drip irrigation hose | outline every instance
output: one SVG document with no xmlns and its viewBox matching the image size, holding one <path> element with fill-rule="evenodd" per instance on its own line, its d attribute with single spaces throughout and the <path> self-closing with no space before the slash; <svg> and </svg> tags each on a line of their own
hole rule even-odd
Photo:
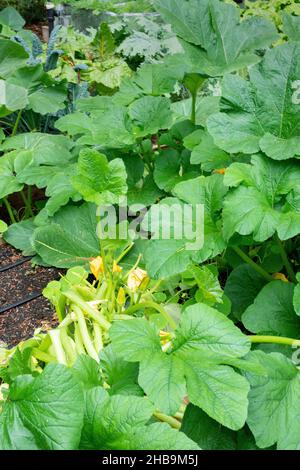
<svg viewBox="0 0 300 470">
<path fill-rule="evenodd" d="M 4 307 L 0 308 L 0 315 L 1 315 L 8 311 L 12 309 L 17 308 L 25 304 L 42 296 L 42 292 L 32 294 L 26 298 L 12 304 L 10 304 Z M 23 264 L 34 257 L 30 256 L 29 256 L 21 259 L 15 262 L 0 268 L 0 273 L 2 273 L 13 269 Z"/>
<path fill-rule="evenodd" d="M 0 273 L 7 271 L 23 264 L 27 261 L 33 258 L 32 256 L 27 256 L 29 257 L 25 257 L 20 260 L 17 261 L 17 262 L 7 265 L 3 267 L 0 267 Z"/>
<path fill-rule="evenodd" d="M 42 297 L 42 292 L 40 292 L 31 295 L 24 299 L 15 303 L 9 305 L 2 308 L 0 308 L 0 315 L 1 315 L 8 311 L 12 309 L 17 308 L 27 303 L 40 297 Z"/>
</svg>

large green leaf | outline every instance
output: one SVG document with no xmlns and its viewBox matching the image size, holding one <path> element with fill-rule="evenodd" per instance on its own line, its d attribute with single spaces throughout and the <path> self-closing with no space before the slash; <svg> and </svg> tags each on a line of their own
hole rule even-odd
<svg viewBox="0 0 300 470">
<path fill-rule="evenodd" d="M 8 115 L 17 110 L 23 109 L 27 106 L 28 102 L 27 90 L 21 86 L 14 85 L 4 80 L 0 80 L 0 117 Z"/>
<path fill-rule="evenodd" d="M 34 378 L 28 375 L 19 376 L 10 387 L 9 398 L 4 405 L 0 418 L 0 449 L 5 450 L 70 450 L 78 448 L 83 420 L 83 412 L 84 402 L 81 388 L 71 372 L 65 366 L 51 364 L 44 370 L 42 374 Z"/>
<path fill-rule="evenodd" d="M 177 80 L 183 79 L 183 74 L 179 68 L 174 66 L 167 67 L 162 63 L 156 63 L 154 64 L 144 64 L 139 68 L 134 76 L 129 79 L 125 79 L 122 83 L 119 92 L 114 97 L 114 102 L 118 104 L 127 105 L 131 103 L 136 99 L 140 98 L 145 95 L 159 96 L 173 91 Z"/>
<path fill-rule="evenodd" d="M 228 166 L 231 162 L 230 156 L 225 152 L 217 147 L 214 143 L 212 137 L 206 132 L 202 130 L 196 130 L 193 134 L 189 136 L 185 139 L 184 144 L 189 150 L 192 150 L 191 157 L 191 164 L 198 164 L 200 163 L 203 170 L 208 172 L 217 169 L 221 169 Z"/>
<path fill-rule="evenodd" d="M 168 425 L 158 423 L 147 425 L 154 411 L 154 408 L 149 401 L 144 398 L 140 397 L 125 396 L 117 395 L 110 397 L 104 389 L 100 388 L 95 388 L 87 393 L 86 402 L 86 411 L 80 447 L 82 449 L 114 450 L 148 450 L 157 449 L 170 450 L 174 449 L 179 450 L 187 450 L 198 449 L 197 445 L 183 434 L 170 428 Z"/>
<path fill-rule="evenodd" d="M 25 21 L 15 8 L 9 6 L 5 8 L 0 12 L 0 24 L 4 25 L 9 27 L 15 31 L 18 31 L 22 29 L 25 24 Z"/>
<path fill-rule="evenodd" d="M 200 263 L 216 256 L 224 250 L 225 246 L 220 227 L 219 213 L 223 203 L 223 197 L 227 190 L 224 186 L 221 175 L 213 175 L 209 177 L 199 177 L 179 182 L 173 189 L 173 193 L 181 199 L 171 198 L 163 199 L 157 207 L 153 206 L 143 224 L 145 229 L 150 231 L 154 236 L 145 252 L 145 260 L 150 274 L 154 277 L 167 277 L 184 271 L 187 267 L 191 260 Z M 157 214 L 166 206 L 173 208 L 174 219 L 170 219 L 165 215 L 160 224 L 149 226 L 149 221 L 157 220 Z M 189 204 L 192 211 L 190 217 L 183 222 L 185 230 L 189 229 L 188 238 L 183 232 L 183 236 L 176 235 L 176 228 L 180 230 L 183 218 L 185 204 Z M 167 237 L 163 235 L 169 227 L 171 234 Z M 200 213 L 203 206 L 204 214 Z M 157 256 L 152 256 L 154 251 Z"/>
<path fill-rule="evenodd" d="M 55 113 L 65 107 L 65 103 L 67 96 L 67 86 L 65 82 L 59 82 L 52 79 L 48 74 L 44 72 L 42 65 L 39 64 L 34 66 L 21 68 L 15 71 L 9 78 L 9 83 L 18 86 L 24 87 L 28 93 L 28 107 L 34 111 L 41 114 Z"/>
<path fill-rule="evenodd" d="M 0 39 L 0 78 L 6 78 L 13 72 L 17 69 L 25 66 L 27 61 L 29 57 L 28 54 L 22 46 L 16 42 L 10 40 L 4 39 Z"/>
<path fill-rule="evenodd" d="M 210 416 L 222 424 L 232 429 L 238 429 L 243 426 L 247 413 L 247 402 L 248 384 L 241 376 L 228 366 L 222 364 L 238 364 L 237 359 L 245 355 L 250 350 L 250 344 L 248 340 L 230 320 L 216 310 L 202 304 L 197 304 L 186 308 L 180 323 L 177 328 L 171 350 L 167 354 L 162 351 L 160 344 L 159 332 L 156 326 L 150 324 L 144 319 L 136 319 L 129 322 L 123 321 L 116 322 L 111 328 L 110 333 L 114 350 L 128 361 L 140 361 L 139 383 L 149 397 L 157 407 L 166 413 L 173 414 L 178 410 L 183 398 L 187 393 L 191 402 L 201 408 Z"/>
<path fill-rule="evenodd" d="M 213 137 L 216 144 L 223 149 L 231 153 L 242 152 L 248 154 L 256 153 L 261 150 L 274 160 L 283 160 L 300 156 L 300 110 L 298 102 L 294 97 L 295 89 L 294 84 L 299 79 L 300 67 L 298 59 L 300 51 L 300 43 L 288 43 L 277 47 L 267 52 L 262 62 L 249 70 L 250 80 L 249 82 L 237 76 L 229 75 L 224 78 L 221 105 L 221 110 L 223 102 L 223 112 L 210 116 L 207 123 L 209 132 Z"/>
<path fill-rule="evenodd" d="M 197 262 L 204 261 L 210 257 L 213 257 L 220 253 L 225 247 L 221 232 L 212 220 L 209 214 L 205 215 L 202 207 L 203 201 L 199 200 L 199 206 L 189 202 L 189 210 L 187 213 L 184 202 L 176 198 L 165 198 L 157 205 L 151 207 L 142 224 L 144 230 L 152 233 L 152 240 L 148 242 L 145 253 L 145 259 L 150 275 L 154 277 L 166 277 L 185 271 L 192 258 Z"/>
<path fill-rule="evenodd" d="M 253 333 L 275 335 L 296 338 L 300 338 L 300 319 L 296 314 L 293 305 L 294 284 L 279 281 L 274 281 L 264 286 L 256 298 L 253 304 L 249 306 L 242 316 L 242 320 L 246 328 Z"/>
<path fill-rule="evenodd" d="M 16 155 L 14 152 L 12 152 L 5 155 L 0 158 L 0 199 L 1 199 L 9 195 L 19 191 L 23 189 L 23 185 L 17 179 L 14 173 L 14 163 Z"/>
<path fill-rule="evenodd" d="M 95 61 L 89 69 L 89 79 L 91 82 L 95 82 L 95 84 L 100 85 L 104 87 L 110 91 L 117 89 L 125 78 L 130 77 L 132 73 L 131 70 L 125 61 L 115 56 L 102 61 Z"/>
<path fill-rule="evenodd" d="M 205 212 L 210 215 L 212 219 L 216 219 L 220 210 L 222 209 L 224 197 L 227 193 L 227 189 L 224 185 L 222 176 L 217 174 L 206 177 L 202 176 L 181 182 L 175 186 L 173 193 L 182 200 L 191 204 L 204 204 Z"/>
<path fill-rule="evenodd" d="M 70 205 L 60 210 L 51 220 L 49 224 L 37 228 L 34 234 L 33 244 L 36 251 L 47 264 L 58 267 L 70 267 L 87 264 L 91 257 L 96 257 L 99 253 L 99 241 L 96 234 L 97 221 L 96 218 L 96 206 L 92 204 L 84 204 L 78 207 Z"/>
<path fill-rule="evenodd" d="M 84 198 L 87 202 L 93 202 L 98 205 L 105 204 L 111 204 L 118 203 L 121 197 L 127 193 L 127 183 L 126 185 L 127 176 L 125 166 L 121 159 L 115 159 L 109 162 L 106 157 L 95 150 L 85 149 L 80 152 L 78 163 L 78 174 L 72 178 L 72 183 L 74 187 Z"/>
<path fill-rule="evenodd" d="M 78 128 L 75 132 L 85 134 L 79 139 L 79 143 L 91 145 L 101 145 L 101 147 L 116 148 L 125 148 L 134 144 L 135 140 L 132 131 L 132 125 L 125 107 L 115 105 L 111 102 L 106 104 L 106 107 L 97 111 L 91 110 L 89 131 L 87 133 L 86 122 L 84 122 L 84 126 L 81 133 Z M 56 123 L 56 127 L 61 130 L 67 130 L 69 117 L 65 116 Z M 74 119 L 71 116 L 70 119 Z"/>
<path fill-rule="evenodd" d="M 160 153 L 156 158 L 155 163 L 154 175 L 154 179 L 159 188 L 169 193 L 174 187 L 176 185 L 182 181 L 190 179 L 196 176 L 199 173 L 190 166 L 187 160 L 188 155 L 184 152 L 180 153 L 175 150 L 170 149 Z"/>
<path fill-rule="evenodd" d="M 105 382 L 110 385 L 109 394 L 114 395 L 128 395 L 143 396 L 144 392 L 138 384 L 138 364 L 126 361 L 118 355 L 116 354 L 111 345 L 110 345 L 101 352 L 100 360 L 103 373 L 105 378 Z"/>
<path fill-rule="evenodd" d="M 27 150 L 31 152 L 31 161 L 36 164 L 56 165 L 65 165 L 67 161 L 72 159 L 72 155 L 70 151 L 74 145 L 73 142 L 63 135 L 54 135 L 41 133 L 35 132 L 37 133 L 25 133 L 6 139 L 0 146 L 1 150 L 15 149 L 20 151 Z M 26 154 L 26 163 L 30 163 L 30 157 Z M 24 156 L 23 152 L 19 159 L 24 160 Z"/>
<path fill-rule="evenodd" d="M 19 182 L 29 185 L 34 185 L 40 188 L 46 188 L 46 196 L 49 198 L 43 208 L 36 217 L 35 223 L 40 226 L 47 218 L 53 216 L 61 207 L 65 205 L 71 200 L 77 202 L 83 198 L 73 187 L 71 180 L 77 173 L 77 165 L 73 164 L 68 164 L 61 162 L 61 166 L 55 165 L 40 165 L 35 157 L 36 151 L 31 151 L 25 150 L 18 153 L 15 161 L 14 168 Z"/>
<path fill-rule="evenodd" d="M 231 367 L 207 364 L 207 366 L 197 367 L 197 363 L 191 360 L 188 364 L 187 377 L 187 385 L 190 401 L 198 406 L 211 417 L 230 429 L 236 430 L 242 427 L 247 417 L 248 402 L 247 397 L 249 390 L 249 385 L 242 376 L 236 373 Z"/>
<path fill-rule="evenodd" d="M 298 42 L 299 41 L 300 29 L 300 21 L 299 16 L 294 16 L 283 11 L 282 16 L 283 24 L 282 28 L 285 35 L 287 35 L 289 40 Z"/>
<path fill-rule="evenodd" d="M 266 354 L 261 351 L 251 352 L 251 360 L 264 365 L 267 373 L 267 377 L 247 373 L 247 377 L 251 385 L 251 389 L 249 395 L 249 412 L 247 421 L 249 426 L 255 437 L 258 446 L 264 448 L 272 445 L 276 443 L 279 450 L 300 450 L 299 408 L 300 390 L 300 373 L 296 366 L 287 358 L 281 354 L 277 353 Z"/>
<path fill-rule="evenodd" d="M 281 240 L 289 239 L 300 233 L 300 208 L 298 202 L 300 163 L 296 161 L 286 162 L 276 162 L 260 155 L 252 156 L 251 165 L 235 163 L 228 168 L 224 181 L 228 186 L 239 187 L 230 191 L 225 199 L 223 216 L 224 224 L 224 235 L 227 240 L 236 232 L 243 236 L 253 234 L 254 240 L 262 242 L 268 239 L 277 232 Z"/>
<path fill-rule="evenodd" d="M 259 57 L 254 53 L 257 49 L 269 46 L 277 37 L 276 29 L 272 23 L 261 18 L 255 17 L 240 22 L 239 8 L 221 2 L 217 0 L 156 0 L 155 3 L 158 10 L 162 15 L 166 22 L 171 23 L 172 27 L 181 40 L 182 45 L 194 71 L 214 76 L 221 75 L 225 72 L 239 69 L 259 61 Z"/>
<path fill-rule="evenodd" d="M 33 219 L 28 219 L 14 224 L 10 225 L 7 230 L 3 237 L 7 243 L 11 244 L 14 247 L 22 252 L 24 256 L 30 256 L 35 254 L 35 250 L 32 244 L 33 236 L 34 231 L 36 227 Z"/>
<path fill-rule="evenodd" d="M 2 234 L 6 232 L 8 228 L 7 224 L 2 220 L 0 220 L 0 234 Z"/>
<path fill-rule="evenodd" d="M 204 413 L 201 409 L 193 405 L 189 404 L 185 412 L 182 424 L 181 431 L 198 444 L 201 449 L 206 450 L 235 450 L 236 448 L 235 433 L 227 428 L 224 427 Z"/>
<path fill-rule="evenodd" d="M 208 95 L 210 96 L 198 97 L 196 105 L 196 117 L 195 124 L 204 127 L 206 127 L 207 120 L 210 115 L 219 112 L 219 108 L 220 96 L 212 96 Z M 174 119 L 177 122 L 183 121 L 191 118 L 192 110 L 192 98 L 182 100 L 172 103 L 171 108 L 173 113 Z"/>
<path fill-rule="evenodd" d="M 266 283 L 266 280 L 250 266 L 246 264 L 241 264 L 231 272 L 227 279 L 224 291 L 231 301 L 232 303 L 232 311 L 235 317 L 240 320 L 242 315 L 248 307 L 252 304 L 259 293 Z"/>
<path fill-rule="evenodd" d="M 74 188 L 72 181 L 73 176 L 78 173 L 75 165 L 70 165 L 64 168 L 66 169 L 61 168 L 49 179 L 45 194 L 49 198 L 43 208 L 35 218 L 35 223 L 39 225 L 43 224 L 45 220 L 52 216 L 62 207 L 68 204 L 70 200 L 76 202 L 80 201 L 82 197 Z"/>
<path fill-rule="evenodd" d="M 133 131 L 136 138 L 154 134 L 163 129 L 169 129 L 172 124 L 172 115 L 170 107 L 171 104 L 169 99 L 163 97 L 145 96 L 133 102 L 129 107 L 128 112 L 133 124 Z"/>
<path fill-rule="evenodd" d="M 154 181 L 152 175 L 147 175 L 145 179 L 142 182 L 140 181 L 135 184 L 128 185 L 128 192 L 127 197 L 129 206 L 135 204 L 141 204 L 146 207 L 156 203 L 165 193 L 161 190 L 159 188 Z M 137 173 L 136 167 L 134 170 L 134 173 Z"/>
</svg>

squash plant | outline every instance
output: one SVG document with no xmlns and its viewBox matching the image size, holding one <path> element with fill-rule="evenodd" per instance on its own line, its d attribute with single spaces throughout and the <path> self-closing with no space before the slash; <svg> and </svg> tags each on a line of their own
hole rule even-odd
<svg viewBox="0 0 300 470">
<path fill-rule="evenodd" d="M 300 449 L 300 429 L 296 411 L 299 406 L 300 287 L 299 124 L 299 45 L 297 38 L 298 17 L 286 21 L 287 43 L 272 47 L 278 38 L 274 24 L 260 18 L 240 19 L 240 8 L 215 0 L 156 0 L 155 6 L 177 35 L 184 51 L 156 64 L 144 64 L 111 96 L 84 97 L 76 100 L 76 109 L 56 120 L 57 135 L 29 133 L 5 138 L 1 146 L 7 166 L 14 165 L 7 176 L 19 184 L 46 186 L 49 198 L 43 210 L 36 217 L 10 226 L 3 235 L 8 242 L 34 257 L 35 262 L 71 269 L 65 279 L 45 290 L 59 313 L 61 325 L 50 333 L 37 332 L 34 338 L 11 351 L 1 350 L 2 403 L 0 413 L 0 447 L 6 449 L 200 449 Z M 99 240 L 97 236 L 97 206 L 116 205 L 127 195 L 129 203 L 142 203 L 148 211 L 141 222 L 142 229 L 160 204 L 204 206 L 204 245 L 187 250 L 188 239 L 149 237 L 139 240 Z M 128 293 L 113 261 L 120 256 L 124 274 L 138 266 L 151 281 L 138 292 Z M 212 77 L 221 81 L 220 96 L 200 96 L 199 89 Z M 191 91 L 191 99 L 179 101 L 173 99 L 180 83 Z M 113 287 L 98 299 L 96 290 L 113 277 Z M 64 356 L 55 352 L 55 341 L 63 329 Z M 76 348 L 76 336 L 80 324 L 83 329 L 82 356 Z M 102 319 L 101 345 L 95 329 L 94 317 Z M 89 270 L 97 276 L 103 267 L 99 285 L 87 277 Z M 156 225 L 154 235 L 164 227 Z"/>
</svg>

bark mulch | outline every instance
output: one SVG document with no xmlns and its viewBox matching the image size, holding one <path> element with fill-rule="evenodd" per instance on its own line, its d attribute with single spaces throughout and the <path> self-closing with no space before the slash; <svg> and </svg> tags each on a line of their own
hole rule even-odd
<svg viewBox="0 0 300 470">
<path fill-rule="evenodd" d="M 36 328 L 49 329 L 57 324 L 57 319 L 54 310 L 46 298 L 39 297 L 18 307 L 9 309 L 0 315 L 0 343 L 4 343 L 9 347 L 14 346 L 23 340 L 30 338 Z M 0 273 L 0 309 L 4 309 L 9 306 L 41 292 L 51 280 L 60 279 L 59 270 L 53 268 L 37 267 L 33 267 L 30 258 L 22 264 L 6 271 Z M 0 269 L 23 259 L 21 254 L 11 247 L 5 244 L 0 244 Z"/>
</svg>

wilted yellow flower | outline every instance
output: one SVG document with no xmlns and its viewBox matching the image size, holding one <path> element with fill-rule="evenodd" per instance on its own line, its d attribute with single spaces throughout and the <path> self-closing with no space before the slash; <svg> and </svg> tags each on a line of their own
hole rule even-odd
<svg viewBox="0 0 300 470">
<path fill-rule="evenodd" d="M 117 301 L 118 305 L 123 306 L 125 305 L 125 300 L 126 300 L 125 296 L 125 292 L 123 288 L 121 286 L 118 292 L 117 299 Z"/>
<path fill-rule="evenodd" d="M 90 267 L 92 274 L 96 277 L 94 278 L 99 279 L 100 273 L 101 275 L 104 271 L 104 265 L 103 260 L 101 256 L 97 256 L 99 257 L 93 259 L 90 263 Z"/>
<path fill-rule="evenodd" d="M 226 169 L 224 168 L 220 168 L 222 169 L 215 169 L 213 172 L 213 173 L 218 174 L 224 175 L 226 171 Z"/>
<path fill-rule="evenodd" d="M 122 267 L 119 266 L 116 262 L 115 260 L 113 263 L 113 273 L 118 273 L 122 271 Z"/>
<path fill-rule="evenodd" d="M 284 282 L 289 282 L 286 276 L 282 273 L 274 273 L 272 277 L 276 280 L 280 280 Z"/>
<path fill-rule="evenodd" d="M 128 278 L 127 285 L 130 290 L 135 291 L 139 288 L 142 287 L 146 288 L 148 284 L 150 279 L 149 278 L 147 272 L 139 268 L 136 268 L 130 272 Z"/>
</svg>

